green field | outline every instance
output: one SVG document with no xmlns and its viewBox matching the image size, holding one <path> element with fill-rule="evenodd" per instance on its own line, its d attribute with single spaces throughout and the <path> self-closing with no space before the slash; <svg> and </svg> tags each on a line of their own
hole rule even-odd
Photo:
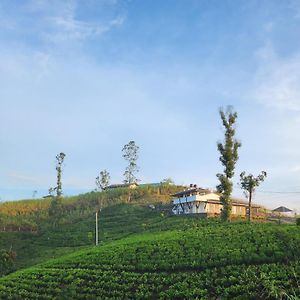
<svg viewBox="0 0 300 300">
<path fill-rule="evenodd" d="M 208 223 L 195 221 L 188 225 L 183 226 L 182 230 L 171 230 L 133 235 L 133 236 L 96 247 L 92 247 L 4 277 L 0 281 L 0 297 L 10 299 L 124 299 L 128 298 L 149 299 L 277 299 L 285 298 L 294 299 L 300 296 L 300 288 L 298 284 L 300 270 L 300 266 L 298 258 L 300 254 L 300 232 L 298 227 L 292 225 L 288 226 L 282 226 L 267 224 L 246 224 L 238 223 L 225 225 L 212 222 Z"/>
<path fill-rule="evenodd" d="M 155 230 L 155 228 L 168 229 L 168 220 L 162 227 L 161 223 L 165 218 L 161 216 L 161 211 L 153 211 L 147 207 L 150 202 L 159 205 L 169 202 L 169 194 L 177 187 L 171 188 L 166 187 L 159 188 L 141 187 L 131 195 L 133 199 L 128 206 L 128 191 L 118 190 L 107 193 L 91 193 L 63 199 L 64 214 L 60 224 L 56 229 L 52 227 L 51 220 L 47 214 L 50 199 L 42 200 L 31 200 L 8 202 L 0 205 L 0 249 L 12 249 L 17 255 L 14 270 L 30 266 L 47 260 L 94 244 L 95 228 L 95 212 L 100 206 L 104 207 L 101 212 L 99 220 L 100 240 L 104 242 L 122 238 L 131 234 L 143 232 L 147 230 Z"/>
<path fill-rule="evenodd" d="M 81 197 L 74 199 L 66 199 L 66 203 L 76 208 L 71 212 L 66 212 L 65 219 L 58 228 L 51 228 L 48 218 L 30 217 L 30 222 L 34 222 L 39 230 L 35 232 L 0 232 L 0 248 L 7 248 L 13 243 L 18 256 L 15 269 L 21 269 L 0 279 L 0 299 L 300 299 L 300 227 L 295 225 L 289 225 L 249 223 L 242 221 L 223 223 L 217 220 L 205 220 L 194 217 L 171 216 L 167 213 L 166 198 L 153 189 L 150 194 L 140 196 L 130 203 L 114 200 L 100 212 L 100 243 L 98 247 L 93 246 L 94 238 L 94 212 L 95 194 L 87 196 L 83 202 Z M 149 203 L 154 203 L 161 208 L 155 211 L 148 207 Z"/>
</svg>

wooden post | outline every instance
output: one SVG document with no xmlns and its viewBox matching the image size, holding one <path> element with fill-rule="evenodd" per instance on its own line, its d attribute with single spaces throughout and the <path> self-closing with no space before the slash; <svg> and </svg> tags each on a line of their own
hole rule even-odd
<svg viewBox="0 0 300 300">
<path fill-rule="evenodd" d="M 96 220 L 95 228 L 96 232 L 95 237 L 95 245 L 98 246 L 98 211 L 96 211 L 96 218 L 95 222 Z"/>
</svg>

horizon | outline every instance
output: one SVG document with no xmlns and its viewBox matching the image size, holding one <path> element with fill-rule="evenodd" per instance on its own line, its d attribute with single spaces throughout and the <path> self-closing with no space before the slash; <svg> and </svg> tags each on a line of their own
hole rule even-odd
<svg viewBox="0 0 300 300">
<path fill-rule="evenodd" d="M 159 4 L 152 1 L 106 0 L 68 1 L 27 0 L 21 3 L 15 0 L 3 0 L 0 4 L 0 72 L 1 118 L 0 137 L 1 150 L 0 165 L 0 201 L 29 198 L 35 189 L 40 196 L 56 183 L 55 156 L 62 150 L 66 155 L 63 177 L 63 188 L 66 195 L 95 189 L 95 177 L 105 168 L 109 171 L 113 182 L 121 182 L 126 163 L 122 157 L 121 148 L 132 139 L 140 148 L 138 178 L 143 182 L 158 182 L 170 176 L 178 185 L 187 185 L 191 182 L 212 190 L 218 183 L 216 174 L 222 171 L 216 144 L 224 135 L 218 109 L 231 104 L 238 114 L 236 136 L 242 143 L 234 177 L 234 196 L 244 198 L 238 184 L 239 174 L 243 171 L 257 175 L 264 169 L 269 175 L 258 188 L 254 198 L 255 202 L 272 209 L 282 205 L 300 212 L 300 138 L 298 131 L 300 120 L 300 0 L 276 1 L 241 1 L 237 3 L 230 1 L 165 1 Z"/>
</svg>

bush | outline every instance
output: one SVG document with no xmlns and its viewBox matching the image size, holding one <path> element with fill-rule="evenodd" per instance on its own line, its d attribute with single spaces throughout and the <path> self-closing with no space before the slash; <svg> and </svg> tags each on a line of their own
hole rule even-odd
<svg viewBox="0 0 300 300">
<path fill-rule="evenodd" d="M 296 223 L 299 227 L 300 225 L 300 218 L 299 216 L 296 220 Z"/>
<path fill-rule="evenodd" d="M 11 271 L 12 271 L 14 265 L 14 261 L 16 257 L 16 253 L 10 250 L 9 251 L 2 249 L 0 251 L 0 276 L 8 273 Z"/>
</svg>

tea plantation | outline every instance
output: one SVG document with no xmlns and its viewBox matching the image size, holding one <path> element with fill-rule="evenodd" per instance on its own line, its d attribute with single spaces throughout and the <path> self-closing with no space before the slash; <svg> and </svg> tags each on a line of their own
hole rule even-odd
<svg viewBox="0 0 300 300">
<path fill-rule="evenodd" d="M 91 247 L 0 278 L 0 299 L 299 299 L 300 295 L 300 231 L 298 226 L 292 225 L 232 223 L 224 224 L 216 222 L 208 222 L 177 217 L 168 217 L 165 221 L 157 219 L 157 223 L 143 225 L 143 232 L 114 241 L 107 242 L 97 247 Z M 144 231 L 147 226 L 150 232 Z M 174 221 L 174 229 L 170 226 Z M 166 228 L 162 232 L 159 228 Z"/>
</svg>

